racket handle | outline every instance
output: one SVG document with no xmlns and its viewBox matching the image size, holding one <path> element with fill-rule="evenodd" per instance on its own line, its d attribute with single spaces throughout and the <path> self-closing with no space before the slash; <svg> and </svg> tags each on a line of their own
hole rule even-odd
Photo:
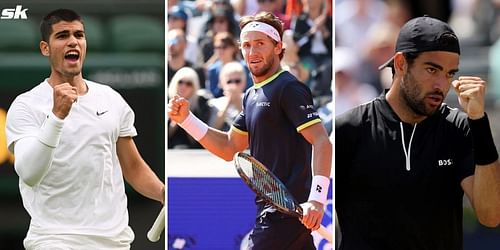
<svg viewBox="0 0 500 250">
<path fill-rule="evenodd" d="M 317 231 L 319 234 L 331 243 L 333 242 L 333 238 L 332 233 L 327 230 L 322 224 L 319 229 Z"/>
<path fill-rule="evenodd" d="M 159 213 L 151 228 L 148 232 L 147 234 L 147 238 L 152 242 L 156 242 L 160 239 L 162 231 L 164 230 L 165 225 L 165 221 L 164 206 Z"/>
</svg>

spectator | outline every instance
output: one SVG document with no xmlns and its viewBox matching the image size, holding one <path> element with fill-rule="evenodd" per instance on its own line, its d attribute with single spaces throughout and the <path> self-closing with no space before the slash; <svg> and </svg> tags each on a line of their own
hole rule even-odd
<svg viewBox="0 0 500 250">
<path fill-rule="evenodd" d="M 287 0 L 286 3 L 285 14 L 293 19 L 300 15 L 301 14 L 303 10 L 303 6 L 301 1 L 291 0 Z"/>
<path fill-rule="evenodd" d="M 189 67 L 194 68 L 193 64 L 185 59 L 184 53 L 186 46 L 186 39 L 185 32 L 181 29 L 175 29 L 168 31 L 167 35 L 168 53 L 168 57 L 167 61 L 168 69 L 167 76 L 168 81 L 166 82 L 171 82 L 172 77 L 180 68 L 185 67 Z M 195 68 L 200 84 L 201 88 L 204 88 L 205 74 L 203 68 Z"/>
<path fill-rule="evenodd" d="M 202 121 L 207 122 L 210 115 L 210 109 L 207 102 L 211 96 L 205 92 L 200 88 L 200 84 L 197 73 L 191 68 L 187 67 L 183 67 L 176 72 L 169 85 L 168 92 L 169 99 L 177 95 L 189 100 L 191 104 L 190 108 L 191 112 L 201 119 Z M 179 129 L 178 124 L 168 119 L 168 148 L 202 148 L 200 144 L 189 135 L 182 129 Z"/>
<path fill-rule="evenodd" d="M 378 93 L 382 93 L 383 89 L 389 88 L 388 84 L 392 83 L 392 79 L 389 83 L 384 83 L 383 84 L 381 74 L 388 72 L 379 70 L 378 67 L 384 63 L 393 55 L 399 27 L 389 22 L 383 21 L 374 25 L 368 32 L 365 46 L 361 52 L 361 59 L 359 71 L 364 73 L 362 74 L 354 74 L 354 75 L 358 81 L 370 84 L 376 89 Z"/>
<path fill-rule="evenodd" d="M 324 105 L 332 100 L 332 92 L 331 90 L 333 73 L 332 75 L 332 60 L 328 60 L 327 62 L 322 64 L 316 68 L 311 71 L 309 83 L 309 87 L 312 93 L 314 102 L 316 109 Z"/>
<path fill-rule="evenodd" d="M 247 72 L 241 63 L 233 61 L 228 63 L 223 66 L 220 72 L 220 86 L 222 90 L 223 96 L 209 100 L 209 104 L 212 108 L 212 116 L 209 123 L 212 127 L 223 131 L 227 131 L 236 117 L 242 110 L 242 103 L 243 95 L 246 85 Z"/>
<path fill-rule="evenodd" d="M 171 7 L 168 11 L 168 26 L 167 26 L 169 30 L 174 29 L 182 29 L 185 33 L 187 29 L 187 25 L 188 15 L 184 9 L 183 9 L 179 6 L 176 5 Z"/>
<path fill-rule="evenodd" d="M 335 21 L 336 43 L 337 46 L 344 46 L 352 48 L 356 51 L 361 51 L 364 41 L 366 41 L 366 35 L 371 26 L 380 21 L 386 16 L 386 4 L 380 0 L 347 0 L 337 5 Z"/>
<path fill-rule="evenodd" d="M 236 13 L 240 16 L 252 15 L 258 12 L 258 5 L 257 0 L 231 0 L 231 3 L 234 8 Z"/>
<path fill-rule="evenodd" d="M 305 68 L 304 64 L 300 60 L 299 53 L 298 55 L 299 49 L 297 45 L 293 39 L 293 30 L 285 30 L 283 34 L 283 47 L 285 48 L 285 52 L 283 57 L 281 61 L 281 65 L 283 69 L 288 71 L 294 75 L 298 79 L 302 82 L 306 83 L 309 78 L 309 69 Z"/>
<path fill-rule="evenodd" d="M 283 4 L 283 0 L 257 0 L 258 5 L 258 9 L 257 13 L 259 12 L 268 12 L 272 13 L 276 16 L 283 22 L 283 26 L 284 30 L 289 29 L 290 29 L 291 20 L 290 17 L 284 14 Z"/>
<path fill-rule="evenodd" d="M 215 35 L 221 32 L 227 32 L 231 33 L 234 37 L 239 36 L 239 28 L 237 23 L 234 17 L 234 12 L 231 5 L 229 3 L 225 4 L 221 4 L 219 3 L 217 8 L 210 8 L 207 14 L 207 20 L 204 27 L 203 26 L 201 35 L 199 39 L 199 43 L 200 49 L 198 62 L 200 65 L 206 63 L 212 56 L 214 52 L 213 44 Z"/>
<path fill-rule="evenodd" d="M 371 100 L 376 97 L 378 93 L 374 87 L 365 83 L 358 82 L 354 76 L 357 71 L 359 64 L 356 58 L 351 55 L 356 52 L 351 49 L 344 47 L 337 47 L 335 53 L 335 114 L 338 115 L 358 105 Z"/>
<path fill-rule="evenodd" d="M 219 75 L 222 67 L 226 64 L 230 62 L 237 61 L 244 66 L 244 62 L 240 58 L 240 54 L 237 42 L 232 35 L 228 32 L 222 32 L 217 34 L 214 38 L 214 44 L 215 52 L 211 59 L 207 63 L 208 67 L 207 70 L 208 80 L 206 84 L 214 97 L 220 97 L 223 95 L 222 90 L 219 85 Z M 246 73 L 246 78 L 247 86 L 250 86 L 252 83 L 248 70 L 245 65 Z"/>
<path fill-rule="evenodd" d="M 168 0 L 167 3 L 167 11 L 170 11 L 171 8 L 175 6 L 177 6 L 184 10 L 190 16 L 196 16 L 200 14 L 198 8 L 198 1 L 194 1 L 176 0 Z"/>
<path fill-rule="evenodd" d="M 294 39 L 300 48 L 299 55 L 304 62 L 310 65 L 308 68 L 315 68 L 327 63 L 331 61 L 332 51 L 332 21 L 327 12 L 328 9 L 325 2 L 321 0 L 302 0 L 303 8 L 303 13 L 294 21 Z"/>
<path fill-rule="evenodd" d="M 168 26 L 167 26 L 169 30 L 178 29 L 183 29 L 186 39 L 186 47 L 184 51 L 184 58 L 192 63 L 195 63 L 195 59 L 197 58 L 198 48 L 197 39 L 188 33 L 188 20 L 189 16 L 185 10 L 179 6 L 174 6 L 169 9 L 168 16 Z"/>
</svg>

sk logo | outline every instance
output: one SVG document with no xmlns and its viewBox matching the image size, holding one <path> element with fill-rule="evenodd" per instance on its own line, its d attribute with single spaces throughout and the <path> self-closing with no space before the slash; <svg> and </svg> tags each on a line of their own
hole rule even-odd
<svg viewBox="0 0 500 250">
<path fill-rule="evenodd" d="M 23 9 L 22 5 L 16 5 L 16 8 L 8 8 L 2 9 L 0 19 L 28 19 L 27 13 L 28 9 L 27 8 Z"/>
<path fill-rule="evenodd" d="M 317 185 L 316 190 L 319 194 L 320 193 L 322 192 L 322 187 L 319 185 Z"/>
</svg>

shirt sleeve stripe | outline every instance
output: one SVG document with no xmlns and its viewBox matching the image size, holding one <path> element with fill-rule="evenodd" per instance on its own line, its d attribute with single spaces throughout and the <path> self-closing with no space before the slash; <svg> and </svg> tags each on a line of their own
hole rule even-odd
<svg viewBox="0 0 500 250">
<path fill-rule="evenodd" d="M 309 121 L 297 127 L 297 132 L 299 132 L 305 128 L 306 128 L 314 124 L 321 122 L 321 119 L 320 118 L 316 118 L 316 119 Z"/>
<path fill-rule="evenodd" d="M 231 126 L 231 129 L 235 132 L 242 135 L 246 135 L 245 136 L 249 134 L 247 133 L 249 132 L 241 130 L 233 126 Z"/>
</svg>

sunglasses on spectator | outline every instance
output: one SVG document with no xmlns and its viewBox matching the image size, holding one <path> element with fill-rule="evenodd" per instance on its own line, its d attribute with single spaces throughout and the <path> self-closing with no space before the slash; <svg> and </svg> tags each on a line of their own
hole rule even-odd
<svg viewBox="0 0 500 250">
<path fill-rule="evenodd" d="M 259 0 L 256 2 L 261 3 L 266 3 L 267 2 L 272 3 L 276 0 Z"/>
<path fill-rule="evenodd" d="M 227 84 L 234 84 L 232 83 L 237 84 L 241 83 L 241 79 L 231 79 L 227 81 Z"/>
<path fill-rule="evenodd" d="M 187 84 L 185 85 L 190 87 L 193 86 L 193 82 L 188 80 L 182 80 L 182 79 L 178 81 L 178 85 L 180 85 Z"/>
</svg>

